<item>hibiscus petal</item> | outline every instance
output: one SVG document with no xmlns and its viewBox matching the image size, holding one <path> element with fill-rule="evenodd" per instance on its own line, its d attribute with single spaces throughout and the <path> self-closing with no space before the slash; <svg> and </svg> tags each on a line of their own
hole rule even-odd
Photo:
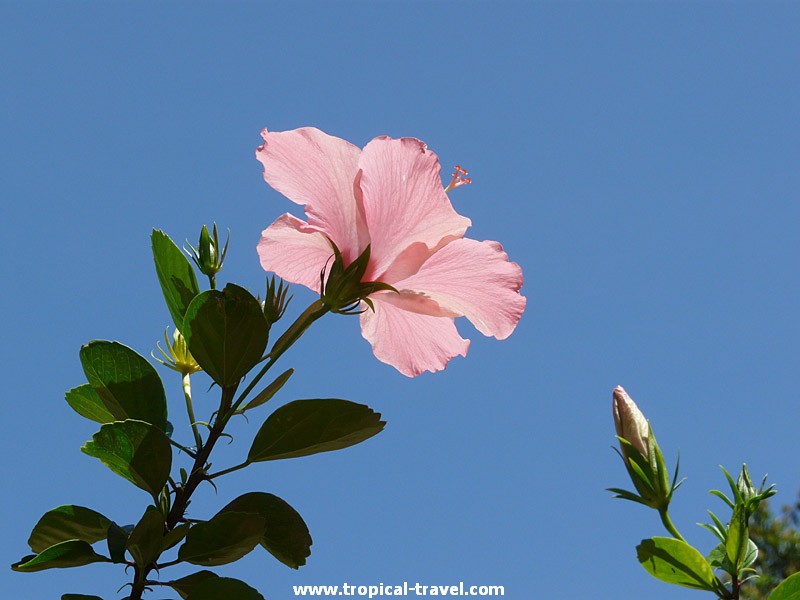
<svg viewBox="0 0 800 600">
<path fill-rule="evenodd" d="M 371 272 L 368 277 L 379 278 L 401 252 L 414 243 L 422 242 L 430 249 L 438 248 L 446 238 L 462 238 L 471 221 L 455 212 L 442 186 L 438 157 L 419 140 L 412 138 L 392 139 L 384 136 L 373 139 L 362 151 L 358 164 L 362 171 L 359 184 L 363 199 L 364 216 L 371 242 Z"/>
<path fill-rule="evenodd" d="M 404 375 L 414 377 L 425 371 L 435 372 L 444 369 L 450 359 L 457 355 L 465 356 L 469 347 L 469 340 L 462 339 L 458 333 L 452 318 L 431 316 L 407 311 L 385 301 L 381 295 L 371 297 L 376 311 L 368 310 L 361 315 L 362 336 L 369 341 L 377 358 L 383 362 L 393 366 Z"/>
<path fill-rule="evenodd" d="M 463 316 L 462 314 L 443 306 L 426 294 L 408 290 L 404 290 L 399 293 L 394 291 L 381 291 L 369 296 L 371 300 L 377 299 L 381 301 L 392 305 L 405 311 L 437 317 L 446 317 L 453 318 Z"/>
<path fill-rule="evenodd" d="M 433 254 L 414 275 L 393 284 L 401 293 L 405 290 L 423 293 L 441 305 L 467 317 L 482 334 L 502 339 L 508 337 L 513 331 L 525 308 L 526 299 L 518 293 L 523 283 L 523 274 L 518 264 L 510 262 L 500 243 L 463 238 L 452 241 Z"/>
<path fill-rule="evenodd" d="M 304 205 L 310 224 L 329 236 L 341 250 L 347 262 L 354 260 L 366 244 L 359 241 L 359 231 L 364 232 L 354 195 L 354 183 L 358 170 L 359 148 L 342 139 L 331 136 L 315 128 L 303 128 L 284 132 L 261 132 L 265 143 L 256 150 L 256 157 L 264 166 L 264 179 L 275 189 L 296 203 Z"/>
<path fill-rule="evenodd" d="M 263 231 L 257 249 L 261 264 L 266 271 L 273 272 L 288 282 L 304 285 L 317 292 L 320 292 L 320 273 L 332 255 L 333 251 L 325 235 L 303 221 L 287 213 L 278 218 L 273 224 Z"/>
</svg>

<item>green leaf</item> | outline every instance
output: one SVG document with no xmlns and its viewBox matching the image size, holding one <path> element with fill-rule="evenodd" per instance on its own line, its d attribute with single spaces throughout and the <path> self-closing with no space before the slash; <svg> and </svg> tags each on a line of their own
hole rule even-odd
<svg viewBox="0 0 800 600">
<path fill-rule="evenodd" d="M 157 274 L 168 309 L 177 328 L 181 330 L 185 313 L 190 303 L 199 293 L 199 288 L 194 269 L 188 259 L 177 245 L 162 231 L 154 229 L 151 236 L 151 244 Z"/>
<path fill-rule="evenodd" d="M 722 569 L 730 574 L 735 569 L 729 560 L 726 551 L 725 542 L 719 544 L 710 552 L 706 558 L 707 561 L 713 569 Z M 748 540 L 748 545 L 742 561 L 740 572 L 749 567 L 755 562 L 758 557 L 758 548 L 752 540 Z M 710 526 L 705 525 L 706 528 L 714 530 Z"/>
<path fill-rule="evenodd" d="M 93 341 L 81 348 L 80 355 L 82 365 L 88 381 L 100 397 L 106 408 L 117 420 L 134 419 L 152 424 L 164 431 L 166 427 L 167 417 L 166 399 L 162 382 L 152 365 L 143 357 L 130 348 L 117 342 L 101 341 Z"/>
<path fill-rule="evenodd" d="M 223 291 L 209 290 L 197 296 L 187 308 L 182 330 L 190 351 L 199 365 L 222 387 L 228 387 L 235 384 L 254 366 L 262 359 L 268 340 L 268 326 L 259 302 L 246 289 L 229 283 Z"/>
<path fill-rule="evenodd" d="M 279 375 L 279 376 L 258 394 L 247 404 L 240 410 L 243 412 L 255 408 L 264 404 L 268 401 L 279 391 L 292 375 L 295 370 L 291 368 Z"/>
<path fill-rule="evenodd" d="M 160 554 L 163 540 L 165 523 L 164 518 L 160 510 L 153 506 L 148 506 L 144 514 L 131 533 L 128 539 L 127 548 L 137 565 L 141 567 L 145 567 L 156 560 Z"/>
<path fill-rule="evenodd" d="M 280 498 L 272 494 L 260 492 L 251 492 L 238 497 L 220 510 L 218 514 L 229 512 L 238 512 L 253 513 L 263 517 L 265 524 L 265 528 L 263 536 L 260 542 L 262 546 L 281 562 L 292 568 L 296 568 L 306 564 L 306 559 L 311 553 L 310 548 L 313 543 L 306 524 L 300 515 L 290 505 Z"/>
<path fill-rule="evenodd" d="M 64 505 L 51 510 L 43 515 L 34 527 L 29 537 L 28 544 L 33 552 L 39 553 L 56 544 L 70 540 L 81 540 L 90 544 L 106 538 L 108 528 L 111 522 L 107 517 L 93 510 L 81 506 L 69 505 Z"/>
<path fill-rule="evenodd" d="M 64 594 L 61 596 L 61 600 L 103 600 L 101 597 L 93 595 L 73 594 Z"/>
<path fill-rule="evenodd" d="M 757 559 L 759 550 L 756 544 L 750 539 L 748 539 L 748 544 L 747 549 L 742 562 L 742 569 L 747 568 L 753 565 Z"/>
<path fill-rule="evenodd" d="M 185 541 L 179 549 L 178 555 L 179 559 L 201 566 L 217 566 L 233 562 L 249 553 L 261 539 L 264 533 L 265 525 L 264 519 L 254 514 L 229 512 L 216 515 L 209 521 L 194 525 L 189 531 Z"/>
<path fill-rule="evenodd" d="M 259 592 L 242 581 L 231 578 L 219 577 L 217 578 L 210 578 L 198 585 L 189 595 L 187 600 L 230 600 L 234 598 L 237 600 L 264 600 L 264 598 Z"/>
<path fill-rule="evenodd" d="M 112 561 L 117 564 L 126 562 L 125 554 L 129 535 L 129 531 L 112 522 L 108 529 L 107 536 L 107 544 L 109 551 L 109 555 Z"/>
<path fill-rule="evenodd" d="M 34 572 L 54 568 L 63 568 L 76 567 L 98 562 L 112 562 L 107 558 L 95 553 L 90 544 L 82 540 L 69 540 L 54 545 L 38 554 L 25 557 L 20 561 L 11 566 L 12 570 L 20 572 Z"/>
<path fill-rule="evenodd" d="M 276 410 L 261 427 L 254 440 L 248 456 L 248 462 L 255 462 L 298 457 L 350 447 L 379 433 L 386 424 L 380 420 L 380 413 L 375 412 L 367 406 L 340 399 L 313 399 L 293 401 Z"/>
<path fill-rule="evenodd" d="M 731 567 L 727 557 L 724 543 L 720 543 L 710 552 L 706 558 L 706 560 L 713 569 L 721 568 L 727 570 Z"/>
<path fill-rule="evenodd" d="M 184 523 L 179 525 L 164 535 L 162 542 L 161 552 L 168 550 L 180 543 L 186 536 L 190 528 L 190 524 Z"/>
<path fill-rule="evenodd" d="M 768 600 L 800 600 L 800 573 L 795 573 L 784 580 L 776 587 L 768 597 Z"/>
<path fill-rule="evenodd" d="M 203 570 L 173 581 L 165 583 L 176 590 L 181 597 L 181 598 L 186 599 L 193 590 L 201 583 L 209 579 L 217 578 L 218 576 L 212 572 L 207 570 Z"/>
<path fill-rule="evenodd" d="M 730 524 L 729 523 L 726 544 L 726 555 L 736 571 L 738 573 L 742 567 L 741 563 L 747 550 L 748 542 L 748 533 L 747 518 L 744 504 L 737 504 L 734 509 Z"/>
<path fill-rule="evenodd" d="M 656 537 L 643 540 L 637 547 L 637 556 L 640 563 L 651 575 L 664 582 L 700 590 L 712 591 L 716 590 L 716 580 L 711 567 L 701 553 L 687 543 L 677 539 L 662 537 Z"/>
<path fill-rule="evenodd" d="M 172 454 L 168 439 L 163 432 L 149 423 L 133 420 L 125 420 L 104 425 L 81 449 L 84 453 L 97 458 L 113 471 L 138 487 L 148 492 L 156 499 L 164 486 L 170 473 Z"/>
<path fill-rule="evenodd" d="M 65 398 L 70 407 L 80 415 L 88 419 L 102 424 L 112 422 L 116 420 L 113 414 L 109 412 L 99 395 L 90 384 L 84 384 L 70 390 L 66 393 Z"/>
</svg>

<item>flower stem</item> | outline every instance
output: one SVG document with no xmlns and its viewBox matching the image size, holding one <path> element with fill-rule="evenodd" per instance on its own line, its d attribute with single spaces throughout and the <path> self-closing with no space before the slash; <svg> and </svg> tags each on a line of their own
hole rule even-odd
<svg viewBox="0 0 800 600">
<path fill-rule="evenodd" d="M 202 440 L 197 426 L 192 401 L 191 392 L 190 373 L 184 373 L 182 380 L 182 385 L 185 398 L 187 411 L 196 444 L 197 451 L 199 452 L 202 448 Z"/>
<path fill-rule="evenodd" d="M 291 347 L 314 322 L 331 310 L 320 300 L 316 300 L 305 310 L 274 344 L 265 365 L 240 395 L 232 406 L 229 415 L 233 414 L 256 385 L 282 354 Z"/>
<path fill-rule="evenodd" d="M 675 538 L 681 541 L 686 542 L 686 541 L 683 537 L 678 531 L 672 522 L 670 518 L 668 513 L 668 509 L 666 507 L 659 510 L 659 514 L 662 522 L 665 527 L 670 534 Z"/>
<path fill-rule="evenodd" d="M 176 490 L 174 499 L 165 523 L 165 530 L 170 531 L 186 519 L 184 515 L 192 495 L 200 484 L 213 478 L 206 471 L 209 457 L 216 443 L 222 435 L 228 422 L 246 397 L 269 369 L 285 351 L 289 349 L 312 324 L 330 310 L 318 299 L 305 310 L 276 342 L 273 346 L 266 364 L 234 402 L 239 383 L 223 388 L 218 417 L 211 426 L 206 442 L 202 444 L 196 425 L 191 399 L 188 375 L 184 376 L 184 392 L 186 397 L 187 409 L 198 446 L 197 452 L 189 454 L 195 459 L 188 479 L 184 485 Z M 155 564 L 141 566 L 136 564 L 129 600 L 141 600 L 147 581 L 147 576 Z M 243 468 L 250 463 L 246 462 L 214 474 L 215 477 Z M 176 563 L 172 562 L 160 564 L 162 568 Z"/>
<path fill-rule="evenodd" d="M 740 590 L 741 582 L 736 575 L 732 575 L 731 588 L 731 600 L 740 600 Z"/>
</svg>

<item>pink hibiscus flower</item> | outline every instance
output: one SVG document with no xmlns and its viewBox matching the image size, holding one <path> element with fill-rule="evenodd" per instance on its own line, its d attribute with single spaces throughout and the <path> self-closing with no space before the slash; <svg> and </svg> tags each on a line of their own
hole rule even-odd
<svg viewBox="0 0 800 600">
<path fill-rule="evenodd" d="M 509 261 L 500 243 L 463 238 L 472 221 L 455 212 L 442 185 L 438 157 L 416 138 L 376 137 L 362 149 L 312 127 L 282 132 L 262 132 L 264 143 L 255 154 L 264 167 L 264 179 L 276 190 L 305 208 L 307 222 L 285 213 L 264 231 L 257 248 L 262 267 L 286 280 L 320 292 L 320 272 L 330 264 L 334 243 L 341 253 L 345 267 L 353 262 L 370 246 L 369 261 L 361 281 L 376 281 L 390 285 L 397 291 L 377 290 L 368 295 L 371 307 L 360 314 L 362 336 L 370 342 L 376 357 L 408 376 L 441 370 L 456 355 L 466 356 L 470 341 L 459 336 L 453 318 L 465 315 L 483 335 L 504 339 L 512 333 L 527 304 L 519 292 L 524 279 L 519 265 Z M 463 172 L 459 167 L 451 185 L 457 185 Z"/>
</svg>

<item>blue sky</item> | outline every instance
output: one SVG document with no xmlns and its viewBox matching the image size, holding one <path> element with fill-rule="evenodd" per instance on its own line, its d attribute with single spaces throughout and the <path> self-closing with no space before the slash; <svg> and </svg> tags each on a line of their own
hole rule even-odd
<svg viewBox="0 0 800 600">
<path fill-rule="evenodd" d="M 240 492 L 258 490 L 276 493 L 301 511 L 315 540 L 309 564 L 295 573 L 258 551 L 219 572 L 246 580 L 270 599 L 292 598 L 291 585 L 396 582 L 501 584 L 510 598 L 696 598 L 700 593 L 672 588 L 650 578 L 636 562 L 634 547 L 642 538 L 662 534 L 656 514 L 609 497 L 606 486 L 628 486 L 622 466 L 612 450 L 611 389 L 622 383 L 647 414 L 671 463 L 679 451 L 686 482 L 673 503 L 673 517 L 683 534 L 705 552 L 713 546 L 712 536 L 695 526 L 709 508 L 725 513 L 707 489 L 724 486 L 719 463 L 734 471 L 746 460 L 756 478 L 767 471 L 788 504 L 800 485 L 796 420 L 800 289 L 797 239 L 800 142 L 800 8 L 793 3 L 467 2 L 129 3 L 4 1 L 0 3 L 0 111 L 4 338 L 2 360 L 6 417 L 3 444 L 3 561 L 9 565 L 26 553 L 27 534 L 42 513 L 64 503 L 88 505 L 125 524 L 139 519 L 148 497 L 78 450 L 96 429 L 68 408 L 62 394 L 84 381 L 77 350 L 90 339 L 117 339 L 147 355 L 169 322 L 148 250 L 153 226 L 193 243 L 202 224 L 215 221 L 233 234 L 223 278 L 261 292 L 264 279 L 254 248 L 262 229 L 293 205 L 265 184 L 253 154 L 263 127 L 280 131 L 310 124 L 362 146 L 376 135 L 417 136 L 438 153 L 446 169 L 457 163 L 469 168 L 474 184 L 453 193 L 454 207 L 473 220 L 469 238 L 499 240 L 524 270 L 528 308 L 514 335 L 504 342 L 484 338 L 465 321 L 458 327 L 473 342 L 469 354 L 438 374 L 407 379 L 374 358 L 353 317 L 326 317 L 282 360 L 298 372 L 275 403 L 310 397 L 341 397 L 370 404 L 389 422 L 384 433 L 348 451 L 259 465 L 221 479 L 218 497 L 208 488 L 194 506 L 197 516 L 210 514 Z M 108 600 L 127 579 L 118 567 L 98 565 L 26 575 L 1 571 L 7 597 L 54 598 L 65 592 L 95 593 Z M 234 428 L 235 443 L 217 459 L 220 466 L 239 462 L 260 422 L 255 418 Z M 182 427 L 180 383 L 163 372 L 174 422 Z M 297 315 L 314 297 L 298 288 L 290 312 Z"/>
</svg>

